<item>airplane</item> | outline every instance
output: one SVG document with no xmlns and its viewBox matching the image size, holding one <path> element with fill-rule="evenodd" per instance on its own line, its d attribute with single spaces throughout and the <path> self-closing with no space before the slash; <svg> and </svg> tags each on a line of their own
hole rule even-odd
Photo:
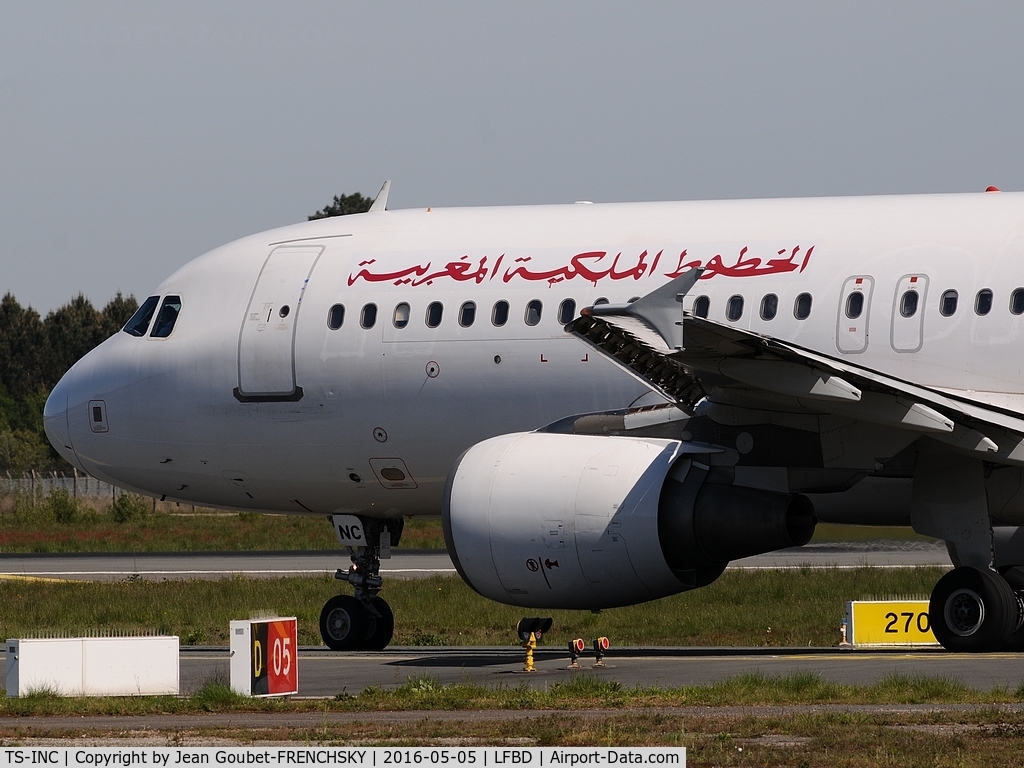
<svg viewBox="0 0 1024 768">
<path fill-rule="evenodd" d="M 354 591 L 328 600 L 319 619 L 324 644 L 339 650 L 382 650 L 392 639 L 395 618 L 381 593 L 380 562 L 400 540 L 405 517 L 440 514 L 449 555 L 466 584 L 490 599 L 526 608 L 603 609 L 646 602 L 712 583 L 732 560 L 809 542 L 817 522 L 905 526 L 945 541 L 954 567 L 936 583 L 928 616 L 936 638 L 951 651 L 983 651 L 1024 646 L 1024 355 L 1024 193 L 961 194 L 387 210 L 388 181 L 367 213 L 310 221 L 242 238 L 194 259 L 165 280 L 120 331 L 76 363 L 54 388 L 45 406 L 45 431 L 58 452 L 78 469 L 129 490 L 165 499 L 224 508 L 327 517 L 352 563 L 336 575 Z"/>
</svg>

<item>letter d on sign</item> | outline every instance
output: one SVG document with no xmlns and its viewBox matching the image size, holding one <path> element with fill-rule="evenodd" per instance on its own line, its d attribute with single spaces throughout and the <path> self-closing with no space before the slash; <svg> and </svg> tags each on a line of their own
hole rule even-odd
<svg viewBox="0 0 1024 768">
<path fill-rule="evenodd" d="M 264 622 L 251 622 L 252 647 L 251 686 L 251 693 L 255 696 L 270 694 L 269 687 L 266 651 L 268 644 L 268 624 Z"/>
</svg>

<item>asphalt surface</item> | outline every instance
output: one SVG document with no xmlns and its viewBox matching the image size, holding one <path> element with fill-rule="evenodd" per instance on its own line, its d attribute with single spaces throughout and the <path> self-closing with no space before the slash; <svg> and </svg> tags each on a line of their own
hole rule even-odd
<svg viewBox="0 0 1024 768">
<path fill-rule="evenodd" d="M 602 667 L 597 667 L 591 650 L 579 659 L 580 669 L 569 669 L 568 650 L 542 647 L 535 653 L 536 673 L 523 673 L 523 650 L 516 647 L 392 647 L 380 653 L 340 653 L 317 647 L 300 647 L 298 667 L 299 697 L 326 697 L 358 693 L 370 686 L 391 688 L 428 677 L 442 684 L 465 683 L 546 688 L 584 674 L 619 683 L 626 689 L 634 686 L 672 688 L 693 685 L 708 685 L 747 673 L 780 676 L 812 672 L 831 682 L 868 686 L 892 675 L 954 679 L 980 691 L 1001 687 L 1014 690 L 1024 682 L 1024 654 L 1004 653 L 980 654 L 953 654 L 940 649 L 897 650 L 893 649 L 729 648 L 651 647 L 611 648 Z M 230 682 L 229 651 L 226 647 L 183 647 L 180 652 L 180 691 L 189 695 L 210 682 Z"/>
<path fill-rule="evenodd" d="M 299 696 L 332 697 L 340 693 L 356 694 L 368 686 L 397 687 L 408 681 L 429 677 L 441 683 L 545 687 L 584 673 L 619 682 L 624 687 L 674 687 L 711 684 L 749 672 L 777 676 L 811 672 L 836 683 L 869 685 L 893 674 L 954 679 L 981 691 L 1001 687 L 1014 690 L 1024 682 L 1024 653 L 954 654 L 938 649 L 916 650 L 856 650 L 780 648 L 611 648 L 603 668 L 595 667 L 592 652 L 580 659 L 580 670 L 569 670 L 568 651 L 542 647 L 536 655 L 536 673 L 523 673 L 523 650 L 513 647 L 392 647 L 378 654 L 332 652 L 322 648 L 303 647 L 299 655 Z M 225 648 L 183 648 L 181 652 L 180 680 L 182 692 L 193 692 L 209 681 L 229 681 L 229 651 Z"/>
<path fill-rule="evenodd" d="M 30 554 L 0 555 L 0 578 L 7 576 L 88 580 L 119 580 L 133 576 L 149 579 L 221 578 L 234 575 L 268 578 L 291 576 L 332 574 L 339 568 L 347 568 L 350 560 L 341 550 L 334 551 L 222 552 L 142 553 L 136 554 Z M 887 541 L 812 544 L 734 561 L 729 568 L 749 569 L 770 568 L 829 568 L 935 566 L 951 567 L 945 545 L 928 542 Z M 391 559 L 382 561 L 381 573 L 386 578 L 420 578 L 438 574 L 452 574 L 456 572 L 446 552 L 428 550 L 396 550 Z"/>
</svg>

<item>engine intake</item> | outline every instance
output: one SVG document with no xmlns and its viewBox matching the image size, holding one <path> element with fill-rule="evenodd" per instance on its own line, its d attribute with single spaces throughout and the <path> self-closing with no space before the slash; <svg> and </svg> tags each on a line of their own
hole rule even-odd
<svg viewBox="0 0 1024 768">
<path fill-rule="evenodd" d="M 719 576 L 730 560 L 808 542 L 815 526 L 813 506 L 807 498 L 711 482 L 706 461 L 707 448 L 669 440 L 542 433 L 501 435 L 473 446 L 457 461 L 447 479 L 442 514 L 447 547 L 459 573 L 472 588 L 490 599 L 523 607 L 597 609 L 638 603 L 706 585 Z"/>
</svg>

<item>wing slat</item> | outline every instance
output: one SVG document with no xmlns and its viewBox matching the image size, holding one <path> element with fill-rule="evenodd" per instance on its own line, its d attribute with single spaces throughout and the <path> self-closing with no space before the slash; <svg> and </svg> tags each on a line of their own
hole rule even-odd
<svg viewBox="0 0 1024 768">
<path fill-rule="evenodd" d="M 690 272 L 633 304 L 592 308 L 565 329 L 689 411 L 703 398 L 714 400 L 739 393 L 783 403 L 788 411 L 845 415 L 868 422 L 925 433 L 964 450 L 981 454 L 988 460 L 1024 466 L 1024 417 L 986 403 L 952 395 L 802 347 L 795 344 L 682 312 L 678 303 L 697 278 Z M 817 377 L 826 382 L 832 379 L 848 390 L 831 400 L 800 393 L 796 382 L 811 382 Z M 680 336 L 665 320 L 672 312 L 681 313 L 683 347 L 662 335 Z M 654 312 L 657 322 L 647 320 L 645 312 Z"/>
</svg>

